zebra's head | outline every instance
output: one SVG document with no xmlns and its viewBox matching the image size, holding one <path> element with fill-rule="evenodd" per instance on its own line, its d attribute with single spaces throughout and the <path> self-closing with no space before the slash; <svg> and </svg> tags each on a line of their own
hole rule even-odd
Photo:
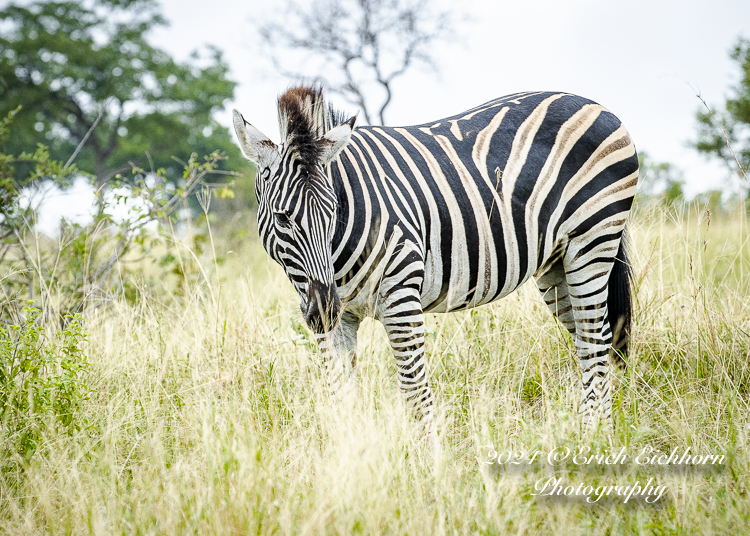
<svg viewBox="0 0 750 536">
<path fill-rule="evenodd" d="M 244 119 L 238 111 L 234 111 L 234 127 L 242 149 L 246 157 L 257 164 L 256 191 L 259 205 L 258 223 L 261 240 L 268 254 L 282 266 L 301 298 L 300 308 L 308 326 L 317 333 L 327 332 L 335 326 L 339 318 L 341 305 L 335 282 L 332 255 L 332 242 L 336 224 L 337 199 L 332 180 L 325 170 L 349 141 L 354 127 L 356 116 L 346 121 L 327 106 L 320 88 L 296 87 L 286 91 L 278 100 L 278 112 L 282 143 L 278 146 Z"/>
</svg>

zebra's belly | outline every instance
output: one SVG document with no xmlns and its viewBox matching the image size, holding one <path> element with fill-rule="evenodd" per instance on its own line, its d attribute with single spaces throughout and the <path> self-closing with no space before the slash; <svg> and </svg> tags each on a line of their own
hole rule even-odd
<svg viewBox="0 0 750 536">
<path fill-rule="evenodd" d="M 428 251 L 425 261 L 425 275 L 422 287 L 421 298 L 422 307 L 425 312 L 447 312 L 468 309 L 492 302 L 513 293 L 537 271 L 536 263 L 520 266 L 518 252 L 514 255 L 504 251 L 504 258 L 495 251 L 491 253 L 484 250 L 482 255 L 474 254 L 457 255 L 452 256 L 448 274 L 443 263 L 439 264 Z"/>
<path fill-rule="evenodd" d="M 445 293 L 445 298 L 438 301 L 427 302 L 424 298 L 427 292 L 422 293 L 422 305 L 424 312 L 440 313 L 465 310 L 480 306 L 502 298 L 516 291 L 527 279 L 525 279 L 511 289 L 502 289 L 495 293 L 482 295 L 476 291 L 476 287 L 467 290 L 459 289 L 452 289 L 449 287 Z"/>
</svg>

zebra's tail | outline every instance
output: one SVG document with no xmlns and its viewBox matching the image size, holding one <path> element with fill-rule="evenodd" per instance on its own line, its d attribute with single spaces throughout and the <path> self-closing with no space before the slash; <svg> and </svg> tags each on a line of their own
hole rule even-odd
<svg viewBox="0 0 750 536">
<path fill-rule="evenodd" d="M 623 232 L 614 264 L 609 277 L 608 286 L 608 316 L 613 335 L 612 346 L 614 350 L 615 362 L 622 367 L 626 367 L 625 357 L 627 356 L 631 330 L 632 308 L 632 286 L 634 275 L 629 259 L 629 246 L 625 229 Z"/>
</svg>

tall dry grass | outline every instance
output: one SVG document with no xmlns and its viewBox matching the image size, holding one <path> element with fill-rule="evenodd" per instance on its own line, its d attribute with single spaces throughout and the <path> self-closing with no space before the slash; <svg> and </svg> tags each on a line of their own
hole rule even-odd
<svg viewBox="0 0 750 536">
<path fill-rule="evenodd" d="M 628 370 L 616 373 L 615 432 L 611 438 L 581 436 L 575 409 L 579 395 L 579 371 L 572 340 L 551 316 L 532 285 L 505 299 L 475 310 L 448 315 L 428 315 L 429 374 L 439 401 L 441 450 L 434 457 L 399 397 L 392 358 L 381 326 L 367 320 L 360 329 L 358 398 L 333 406 L 323 389 L 318 355 L 295 307 L 298 301 L 283 274 L 252 239 L 222 267 L 205 258 L 201 282 L 191 285 L 179 300 L 145 289 L 135 307 L 122 303 L 87 319 L 89 361 L 93 362 L 95 394 L 83 410 L 97 429 L 71 437 L 50 435 L 19 483 L 1 482 L 0 530 L 10 534 L 183 534 L 371 534 L 515 534 L 742 533 L 750 526 L 749 468 L 750 308 L 750 237 L 744 217 L 712 217 L 698 207 L 677 215 L 661 209 L 641 210 L 630 227 L 638 282 L 634 333 Z M 653 466 L 552 467 L 543 462 L 521 468 L 486 464 L 488 448 L 547 453 L 557 447 L 588 446 L 603 453 L 622 447 L 634 454 L 647 445 L 662 451 L 690 447 L 693 453 L 726 455 L 724 465 L 711 469 L 679 470 Z M 591 505 L 576 497 L 546 498 L 532 495 L 539 481 L 554 475 L 571 484 L 624 485 L 653 478 L 669 490 L 658 505 L 609 497 Z"/>
</svg>

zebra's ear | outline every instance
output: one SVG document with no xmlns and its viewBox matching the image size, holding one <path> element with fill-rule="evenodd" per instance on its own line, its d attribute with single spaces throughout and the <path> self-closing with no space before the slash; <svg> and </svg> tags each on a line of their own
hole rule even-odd
<svg viewBox="0 0 750 536">
<path fill-rule="evenodd" d="M 269 167 L 279 155 L 277 146 L 266 136 L 256 128 L 247 122 L 241 114 L 235 109 L 233 112 L 233 121 L 236 134 L 242 151 L 247 158 L 262 167 Z"/>
<path fill-rule="evenodd" d="M 346 122 L 337 126 L 326 133 L 321 139 L 323 143 L 323 148 L 320 159 L 323 166 L 328 164 L 342 151 L 349 141 L 353 132 L 358 115 L 358 113 Z"/>
</svg>

